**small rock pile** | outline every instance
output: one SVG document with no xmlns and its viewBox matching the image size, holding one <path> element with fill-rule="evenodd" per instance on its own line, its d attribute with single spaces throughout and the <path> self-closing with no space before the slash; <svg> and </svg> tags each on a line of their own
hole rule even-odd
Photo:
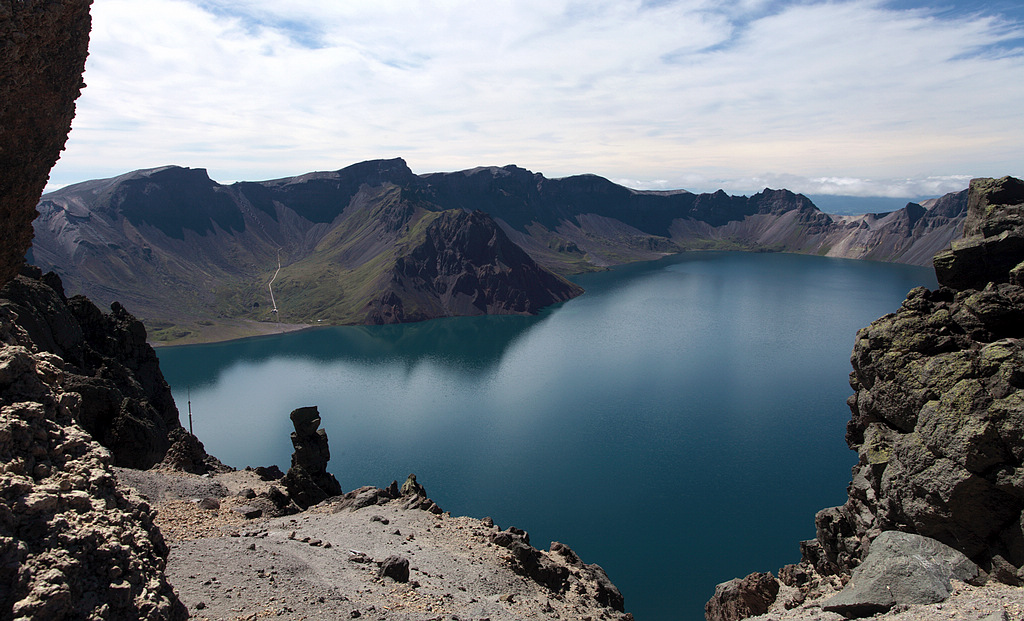
<svg viewBox="0 0 1024 621">
<path fill-rule="evenodd" d="M 187 619 L 187 612 L 163 574 L 168 549 L 153 522 L 155 512 L 142 500 L 118 490 L 110 465 L 112 455 L 75 422 L 81 395 L 63 390 L 63 360 L 49 353 L 34 354 L 20 345 L 1 345 L 0 350 L 0 586 L 0 618 L 157 619 Z M 11 325 L 5 323 L 0 330 L 10 336 Z"/>
</svg>

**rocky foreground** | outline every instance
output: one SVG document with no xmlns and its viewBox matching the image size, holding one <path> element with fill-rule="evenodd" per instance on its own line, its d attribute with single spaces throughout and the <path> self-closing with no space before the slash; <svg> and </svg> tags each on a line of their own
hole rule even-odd
<svg viewBox="0 0 1024 621">
<path fill-rule="evenodd" d="M 266 495 L 275 482 L 263 480 L 253 471 L 239 471 L 204 477 L 179 472 L 118 470 L 120 481 L 151 498 L 158 515 L 156 521 L 170 547 L 165 573 L 194 619 L 240 619 L 270 617 L 297 619 L 365 618 L 370 619 L 623 619 L 622 598 L 599 567 L 582 563 L 568 547 L 555 543 L 549 553 L 528 547 L 528 534 L 513 528 L 502 530 L 490 520 L 455 516 L 418 506 L 416 492 L 391 498 L 384 489 L 365 488 L 334 498 L 298 514 L 265 518 L 253 502 Z"/>
<path fill-rule="evenodd" d="M 531 547 L 528 533 L 515 528 L 501 530 L 488 520 L 449 516 L 429 498 L 414 476 L 385 488 L 365 487 L 345 493 L 326 467 L 331 453 L 315 406 L 292 411 L 294 455 L 287 473 L 273 467 L 236 472 L 206 454 L 198 440 L 181 429 L 166 386 L 140 324 L 117 305 L 105 315 L 83 298 L 64 298 L 57 277 L 27 270 L 0 291 L 0 586 L 0 619 L 251 619 L 272 616 L 292 619 L 557 618 L 629 619 L 622 596 L 599 566 L 585 564 L 566 546 L 554 543 L 547 553 Z M 149 470 L 131 468 L 142 460 L 152 467 L 155 452 L 163 459 Z"/>
<path fill-rule="evenodd" d="M 913 289 L 899 310 L 858 331 L 851 361 L 853 367 L 847 442 L 858 454 L 846 504 L 816 514 L 816 539 L 801 543 L 802 561 L 771 574 L 755 574 L 720 585 L 706 607 L 707 620 L 731 620 L 799 606 L 848 618 L 863 617 L 925 604 L 939 606 L 956 590 L 974 592 L 963 583 L 1000 589 L 1015 605 L 981 607 L 977 614 L 958 611 L 955 618 L 1006 618 L 1024 596 L 1024 426 L 1024 182 L 1008 177 L 1001 179 L 976 179 L 971 182 L 964 238 L 934 258 L 939 290 Z"/>
</svg>

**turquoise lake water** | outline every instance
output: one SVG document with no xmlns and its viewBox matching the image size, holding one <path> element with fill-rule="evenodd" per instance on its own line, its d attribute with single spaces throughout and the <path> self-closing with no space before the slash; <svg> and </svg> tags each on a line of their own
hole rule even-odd
<svg viewBox="0 0 1024 621">
<path fill-rule="evenodd" d="M 815 511 L 842 503 L 856 455 L 845 446 L 849 360 L 856 330 L 898 307 L 909 288 L 937 285 L 929 268 L 783 254 L 689 253 L 575 278 L 588 293 L 534 317 L 459 318 L 396 326 L 327 328 L 219 344 L 158 349 L 158 355 L 186 425 L 186 395 L 191 394 L 194 430 L 212 455 L 235 467 L 290 463 L 290 410 L 304 405 L 318 405 L 330 440 L 332 471 L 346 490 L 367 484 L 384 486 L 413 472 L 440 507 L 456 515 L 491 516 L 502 529 L 512 525 L 528 530 L 535 546 L 545 549 L 552 539 L 568 544 L 587 562 L 600 564 L 625 595 L 626 609 L 642 621 L 703 619 L 703 606 L 718 582 L 799 561 L 799 540 L 813 538 Z"/>
</svg>

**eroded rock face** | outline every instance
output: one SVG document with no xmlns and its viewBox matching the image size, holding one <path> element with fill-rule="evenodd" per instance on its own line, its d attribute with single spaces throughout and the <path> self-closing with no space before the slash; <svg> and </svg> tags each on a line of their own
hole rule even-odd
<svg viewBox="0 0 1024 621">
<path fill-rule="evenodd" d="M 79 394 L 67 391 L 63 360 L 50 353 L 35 353 L 19 345 L 0 345 L 0 586 L 0 618 L 64 619 L 187 619 L 187 612 L 162 574 L 168 550 L 153 521 L 155 514 L 144 501 L 118 489 L 110 466 L 112 455 L 75 422 L 81 402 Z"/>
<path fill-rule="evenodd" d="M 851 385 L 857 393 L 848 400 L 852 413 L 846 441 L 859 455 L 846 505 L 821 511 L 816 518 L 817 536 L 834 571 L 848 573 L 862 561 L 868 542 L 884 530 L 899 530 L 931 537 L 961 551 L 985 569 L 1000 568 L 996 577 L 1015 584 L 1021 581 L 1020 567 L 1024 564 L 1024 468 L 1024 287 L 1011 275 L 1024 258 L 1024 246 L 1010 254 L 1006 241 L 1020 236 L 1024 184 L 1012 178 L 972 181 L 968 220 L 969 246 L 955 245 L 942 261 L 936 257 L 936 269 L 945 285 L 935 292 L 920 288 L 911 291 L 901 308 L 858 332 L 852 359 Z M 977 265 L 974 256 L 999 257 Z M 967 255 L 957 248 L 972 248 Z"/>
<path fill-rule="evenodd" d="M 18 0 L 0 3 L 0 287 L 14 277 L 23 261 L 33 235 L 32 222 L 36 216 L 36 206 L 52 168 L 65 144 L 75 109 L 74 103 L 84 85 L 82 80 L 91 24 L 89 9 L 92 0 Z"/>
<path fill-rule="evenodd" d="M 53 353 L 64 361 L 67 389 L 83 396 L 75 418 L 94 438 L 113 453 L 114 465 L 144 469 L 160 463 L 171 444 L 170 434 L 181 428 L 177 410 L 153 349 L 146 341 L 146 331 L 142 324 L 116 302 L 107 315 L 82 296 L 66 298 L 59 278 L 54 274 L 41 275 L 38 269 L 26 266 L 21 273 L 0 290 L 0 317 L 18 328 L 8 333 L 7 342 L 21 345 L 33 351 Z"/>
<path fill-rule="evenodd" d="M 774 602 L 779 590 L 779 583 L 771 573 L 753 573 L 742 579 L 736 579 L 717 585 L 714 596 L 705 604 L 705 618 L 709 621 L 734 621 L 748 617 L 763 614 L 768 611 L 770 605 Z"/>
<path fill-rule="evenodd" d="M 779 572 L 783 583 L 800 590 L 794 604 L 844 586 L 843 595 L 832 602 L 833 609 L 847 615 L 870 614 L 890 608 L 898 599 L 881 599 L 847 584 L 871 551 L 907 534 L 929 538 L 965 555 L 991 577 L 1009 584 L 1024 584 L 1024 402 L 1024 243 L 1024 184 L 1015 178 L 972 180 L 965 227 L 967 237 L 934 258 L 941 288 L 932 292 L 922 287 L 912 290 L 897 312 L 884 316 L 858 332 L 851 360 L 854 369 L 849 382 L 856 393 L 847 400 L 853 415 L 847 426 L 846 443 L 859 454 L 845 504 L 820 511 L 815 518 L 817 539 L 801 544 L 802 561 Z M 911 564 L 890 556 L 872 569 L 886 590 L 946 597 L 948 577 L 929 575 L 911 585 Z M 720 584 L 706 611 L 708 619 L 754 615 L 726 602 L 744 602 L 762 592 L 749 578 Z M 916 551 L 917 556 L 936 556 L 933 551 Z"/>
<path fill-rule="evenodd" d="M 316 405 L 293 410 L 290 415 L 295 429 L 291 436 L 294 449 L 291 466 L 281 481 L 293 501 L 303 509 L 316 504 L 330 497 L 342 495 L 342 491 L 339 482 L 326 469 L 330 456 L 326 431 L 319 428 L 321 419 Z"/>
</svg>

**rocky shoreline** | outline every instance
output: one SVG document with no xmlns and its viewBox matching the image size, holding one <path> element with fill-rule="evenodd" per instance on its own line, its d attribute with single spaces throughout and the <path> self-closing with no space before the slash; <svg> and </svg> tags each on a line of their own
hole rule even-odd
<svg viewBox="0 0 1024 621">
<path fill-rule="evenodd" d="M 858 332 L 851 360 L 851 419 L 847 425 L 846 443 L 858 453 L 846 504 L 820 511 L 815 518 L 817 538 L 801 543 L 801 563 L 780 568 L 777 576 L 760 572 L 719 585 L 705 610 L 708 621 L 740 619 L 803 604 L 840 618 L 855 618 L 945 601 L 959 584 L 1003 583 L 1014 602 L 1024 600 L 1024 423 L 1024 182 L 1009 177 L 971 181 L 964 238 L 934 257 L 939 290 L 913 289 L 897 312 L 881 318 Z M 884 544 L 896 533 L 913 540 L 900 550 Z M 1008 618 L 999 607 L 989 610 L 999 618 Z"/>
</svg>

